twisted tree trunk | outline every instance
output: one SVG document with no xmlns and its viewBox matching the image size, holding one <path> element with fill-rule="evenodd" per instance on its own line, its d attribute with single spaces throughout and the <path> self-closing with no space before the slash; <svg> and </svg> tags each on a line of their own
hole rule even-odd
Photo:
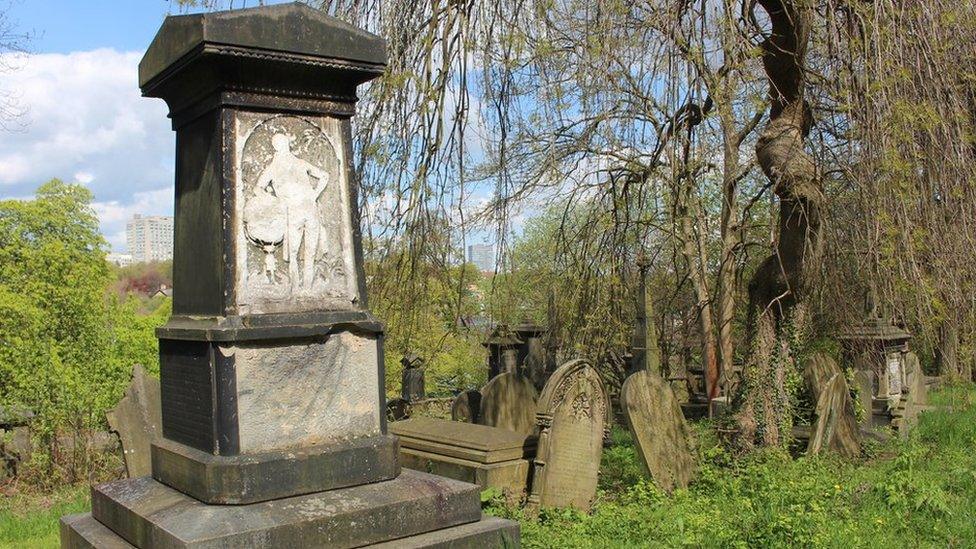
<svg viewBox="0 0 976 549">
<path fill-rule="evenodd" d="M 792 363 L 791 336 L 802 322 L 801 306 L 810 265 L 818 255 L 821 209 L 823 202 L 820 177 L 813 158 L 804 149 L 804 142 L 812 125 L 812 112 L 804 98 L 804 71 L 813 11 L 807 0 L 757 0 L 769 16 L 771 31 L 762 44 L 762 62 L 770 84 L 770 118 L 756 145 L 757 160 L 780 202 L 778 236 L 774 253 L 763 262 L 749 283 L 749 308 L 748 337 L 750 356 L 746 366 L 743 405 L 739 413 L 741 441 L 745 444 L 780 445 L 786 440 L 791 418 L 790 397 L 787 385 L 787 370 Z"/>
</svg>

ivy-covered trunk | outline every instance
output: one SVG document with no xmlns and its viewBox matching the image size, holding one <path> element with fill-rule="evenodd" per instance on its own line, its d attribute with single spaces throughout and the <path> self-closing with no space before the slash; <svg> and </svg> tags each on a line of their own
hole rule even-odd
<svg viewBox="0 0 976 549">
<path fill-rule="evenodd" d="M 795 355 L 797 335 L 803 332 L 804 316 L 802 304 L 811 266 L 818 256 L 821 210 L 823 199 L 820 176 L 812 156 L 804 150 L 804 142 L 812 127 L 812 112 L 804 98 L 805 62 L 814 10 L 807 0 L 758 0 L 769 17 L 771 29 L 762 44 L 762 62 L 770 84 L 770 116 L 756 146 L 757 160 L 779 200 L 779 222 L 775 250 L 761 265 L 749 283 L 748 341 L 750 350 L 744 374 L 742 402 L 738 417 L 741 444 L 747 448 L 755 444 L 770 446 L 784 444 L 789 438 L 792 414 L 792 380 L 797 380 Z"/>
</svg>

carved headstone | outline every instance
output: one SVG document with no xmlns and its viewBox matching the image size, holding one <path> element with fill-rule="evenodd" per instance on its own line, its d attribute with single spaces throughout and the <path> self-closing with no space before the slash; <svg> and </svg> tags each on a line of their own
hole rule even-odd
<svg viewBox="0 0 976 549">
<path fill-rule="evenodd" d="M 425 385 L 424 360 L 420 357 L 411 353 L 400 360 L 403 367 L 401 393 L 402 398 L 411 402 L 426 398 Z"/>
<path fill-rule="evenodd" d="M 529 505 L 533 509 L 544 507 L 573 507 L 583 511 L 589 510 L 596 491 L 606 425 L 609 421 L 610 403 L 606 390 L 597 371 L 586 361 L 576 360 L 565 364 L 556 370 L 547 383 L 539 399 L 537 421 L 539 428 L 539 440 Z"/>
<path fill-rule="evenodd" d="M 160 386 L 158 380 L 148 375 L 140 364 L 133 368 L 132 379 L 124 397 L 114 408 L 106 413 L 107 420 L 112 431 L 118 433 L 122 446 L 127 474 L 130 479 L 151 474 L 151 444 L 159 439 L 161 427 Z"/>
<path fill-rule="evenodd" d="M 457 395 L 452 404 L 451 411 L 452 420 L 461 422 L 472 423 L 480 423 L 481 400 L 482 396 L 480 391 L 472 390 L 468 390 Z"/>
<path fill-rule="evenodd" d="M 536 402 L 538 398 L 538 393 L 529 379 L 514 372 L 505 372 L 497 376 L 487 383 L 482 390 L 481 406 L 479 424 L 491 426 L 531 435 L 535 430 Z"/>
<path fill-rule="evenodd" d="M 669 493 L 677 488 L 685 488 L 695 474 L 695 461 L 692 443 L 692 434 L 669 383 L 651 371 L 641 370 L 631 375 L 624 383 L 621 394 L 621 403 L 626 420 L 639 454 L 650 477 L 661 489 Z"/>
<path fill-rule="evenodd" d="M 808 359 L 803 374 L 804 379 L 816 405 L 815 412 L 815 420 L 811 433 L 807 450 L 808 454 L 817 454 L 824 450 L 830 450 L 848 457 L 854 457 L 860 454 L 861 437 L 847 383 L 843 373 L 835 361 L 825 354 L 817 353 Z"/>
</svg>

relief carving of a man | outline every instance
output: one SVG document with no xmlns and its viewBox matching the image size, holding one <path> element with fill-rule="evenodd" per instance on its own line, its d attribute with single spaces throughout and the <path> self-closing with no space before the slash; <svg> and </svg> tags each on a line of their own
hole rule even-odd
<svg viewBox="0 0 976 549">
<path fill-rule="evenodd" d="M 314 261 L 318 252 L 321 223 L 318 217 L 317 200 L 327 185 L 327 173 L 316 166 L 292 153 L 290 146 L 292 138 L 284 133 L 274 135 L 271 140 L 274 153 L 272 160 L 259 176 L 257 183 L 259 189 L 273 188 L 275 195 L 284 203 L 285 221 L 284 257 L 288 264 L 290 284 L 311 289 L 314 276 Z M 301 270 L 299 266 L 299 257 L 301 257 Z"/>
</svg>

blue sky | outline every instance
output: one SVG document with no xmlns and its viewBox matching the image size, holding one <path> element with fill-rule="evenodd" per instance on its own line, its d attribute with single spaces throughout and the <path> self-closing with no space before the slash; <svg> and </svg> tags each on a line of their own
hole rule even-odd
<svg viewBox="0 0 976 549">
<path fill-rule="evenodd" d="M 172 214 L 173 198 L 174 137 L 162 100 L 142 98 L 137 85 L 137 65 L 167 13 L 180 13 L 178 3 L 165 0 L 0 0 L 0 7 L 17 31 L 32 34 L 28 55 L 4 56 L 3 62 L 14 70 L 0 73 L 0 97 L 12 98 L 21 115 L 0 130 L 0 198 L 28 198 L 40 184 L 54 177 L 87 185 L 93 192 L 102 230 L 114 250 L 125 250 L 124 223 L 134 214 Z M 236 0 L 233 7 L 243 7 L 244 1 Z M 247 6 L 257 5 L 257 0 L 249 0 Z"/>
</svg>

